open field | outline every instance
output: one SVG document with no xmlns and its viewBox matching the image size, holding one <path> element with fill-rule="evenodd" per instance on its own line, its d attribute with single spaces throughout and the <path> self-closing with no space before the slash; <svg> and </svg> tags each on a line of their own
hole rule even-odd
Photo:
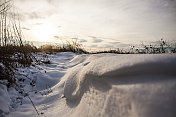
<svg viewBox="0 0 176 117">
<path fill-rule="evenodd" d="M 126 50 L 120 48 L 102 49 L 92 50 L 81 43 L 80 44 L 77 37 L 69 41 L 66 38 L 60 45 L 52 44 L 45 44 L 38 47 L 34 46 L 31 42 L 24 41 L 24 38 L 20 21 L 20 16 L 10 10 L 13 8 L 12 0 L 2 0 L 0 3 L 0 117 L 83 117 L 175 117 L 176 113 L 176 71 L 176 43 L 167 41 L 161 38 L 157 43 L 149 44 L 132 45 Z M 40 23 L 30 24 L 33 25 L 41 25 L 40 28 L 31 34 L 35 34 L 46 41 L 50 36 L 59 39 L 58 35 L 49 35 L 55 33 L 51 27 Z M 93 40 L 94 44 L 102 43 L 106 39 L 110 39 L 112 38 L 103 38 L 92 36 L 87 36 Z M 33 18 L 38 16 L 33 11 L 32 15 L 28 15 Z M 24 27 L 22 28 L 29 31 L 30 29 Z M 86 39 L 82 39 L 83 43 L 87 41 Z M 61 25 L 56 27 L 60 29 Z M 128 34 L 136 34 L 131 32 Z M 110 44 L 116 44 L 112 42 L 114 38 Z"/>
</svg>

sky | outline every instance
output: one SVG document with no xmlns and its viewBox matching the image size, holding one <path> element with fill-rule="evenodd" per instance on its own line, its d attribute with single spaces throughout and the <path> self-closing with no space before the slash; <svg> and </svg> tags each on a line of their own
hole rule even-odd
<svg viewBox="0 0 176 117">
<path fill-rule="evenodd" d="M 15 12 L 16 10 L 18 14 L 21 22 L 22 30 L 26 40 L 36 41 L 51 42 L 55 43 L 77 38 L 77 41 L 86 46 L 92 48 L 111 48 L 126 47 L 130 44 L 146 42 L 152 42 L 160 40 L 162 38 L 168 41 L 172 40 L 176 40 L 176 0 L 14 0 Z"/>
</svg>

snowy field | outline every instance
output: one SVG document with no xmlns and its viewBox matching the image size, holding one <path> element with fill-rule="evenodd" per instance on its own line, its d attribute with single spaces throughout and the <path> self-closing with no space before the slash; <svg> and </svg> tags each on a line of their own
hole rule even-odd
<svg viewBox="0 0 176 117">
<path fill-rule="evenodd" d="M 77 55 L 73 53 L 58 53 L 56 54 L 48 55 L 48 58 L 51 62 L 51 64 L 43 64 L 19 69 L 20 73 L 30 78 L 30 80 L 24 80 L 24 91 L 28 93 L 30 96 L 25 96 L 19 93 L 12 88 L 8 89 L 0 83 L 0 117 L 37 117 L 38 115 L 42 117 L 175 117 L 176 113 L 176 54 L 130 54 L 109 54 L 87 55 Z M 31 99 L 36 108 L 36 111 L 30 100 Z M 30 84 L 31 78 L 35 85 Z M 39 58 L 44 55 L 38 54 Z"/>
</svg>

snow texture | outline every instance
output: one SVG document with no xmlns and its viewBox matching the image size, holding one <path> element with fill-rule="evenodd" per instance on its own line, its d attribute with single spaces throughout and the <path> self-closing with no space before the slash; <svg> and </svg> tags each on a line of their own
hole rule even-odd
<svg viewBox="0 0 176 117">
<path fill-rule="evenodd" d="M 60 53 L 55 55 L 48 55 L 51 60 L 51 64 L 47 65 L 39 65 L 42 70 L 47 72 L 42 72 L 35 74 L 31 74 L 31 77 L 37 77 L 37 83 L 35 88 L 41 92 L 48 91 L 44 86 L 48 83 L 51 87 L 52 92 L 48 92 L 48 94 L 44 96 L 40 94 L 31 94 L 31 98 L 35 104 L 40 116 L 47 117 L 118 117 L 175 117 L 176 113 L 176 74 L 176 54 L 139 54 L 130 54 L 126 55 L 112 54 L 84 55 L 76 55 L 72 53 Z M 19 107 L 5 116 L 9 117 L 26 117 L 37 116 L 37 114 L 27 98 L 20 107 Z M 4 108 L 3 112 L 9 112 L 8 108 Z M 32 66 L 29 70 L 36 70 Z M 4 95 L 4 93 L 0 93 Z"/>
<path fill-rule="evenodd" d="M 1 117 L 6 116 L 4 115 L 9 113 L 9 108 L 10 104 L 9 101 L 10 103 L 10 98 L 7 91 L 7 87 L 5 85 L 1 84 L 0 85 L 0 117 L 3 116 Z"/>
</svg>

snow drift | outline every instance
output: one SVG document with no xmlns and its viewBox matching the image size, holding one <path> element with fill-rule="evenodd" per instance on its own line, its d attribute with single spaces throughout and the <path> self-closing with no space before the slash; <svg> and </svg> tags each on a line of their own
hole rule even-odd
<svg viewBox="0 0 176 117">
<path fill-rule="evenodd" d="M 176 112 L 174 108 L 176 105 L 176 93 L 174 90 L 176 87 L 175 77 L 176 77 L 176 55 L 117 55 L 103 54 L 101 55 L 92 55 L 87 57 L 86 59 L 81 57 L 77 57 L 71 61 L 82 61 L 79 59 L 84 59 L 84 61 L 74 67 L 66 74 L 64 79 L 66 79 L 64 89 L 64 95 L 68 103 L 74 104 L 77 106 L 75 112 L 72 113 L 72 115 L 79 116 L 106 116 L 115 117 L 138 116 L 144 116 L 148 117 L 157 116 L 163 117 L 168 116 L 175 116 Z"/>
<path fill-rule="evenodd" d="M 39 66 L 46 70 L 46 73 L 38 73 L 37 87 L 42 87 L 40 83 L 47 84 L 51 79 L 52 92 L 46 96 L 42 96 L 37 94 L 31 97 L 35 104 L 38 111 L 44 113 L 39 116 L 50 117 L 113 117 L 174 117 L 176 114 L 176 90 L 176 55 L 172 54 L 159 54 L 155 55 L 151 54 L 150 55 L 146 54 L 131 54 L 126 55 L 110 54 L 86 55 L 77 55 L 70 53 L 62 54 L 52 55 L 51 65 L 43 66 Z M 24 117 L 38 116 L 29 101 L 26 100 L 23 105 L 7 116 L 12 117 Z M 48 80 L 41 80 L 44 75 Z M 40 92 L 45 89 L 39 88 Z M 51 76 L 55 76 L 53 80 Z M 47 78 L 48 74 L 51 77 Z M 56 72 L 58 69 L 58 74 Z M 63 55 L 64 61 L 62 58 Z"/>
<path fill-rule="evenodd" d="M 131 78 L 129 80 L 129 77 L 145 76 L 157 76 L 155 75 L 164 76 L 176 76 L 176 60 L 175 56 L 170 56 L 168 55 L 167 57 L 162 55 L 130 55 L 130 59 L 129 60 L 129 55 L 108 56 L 110 57 L 99 55 L 93 55 L 89 57 L 82 63 L 83 64 L 78 65 L 70 70 L 65 76 L 67 80 L 66 81 L 64 89 L 64 94 L 67 98 L 68 99 L 78 99 L 81 93 L 85 92 L 81 91 L 90 85 L 94 85 L 93 84 L 92 82 L 101 81 L 105 83 L 110 87 L 111 87 L 110 81 L 112 84 L 111 80 L 116 81 L 114 83 L 118 84 L 121 83 L 129 83 L 136 82 L 144 80 L 153 81 L 157 79 L 148 77 L 150 78 L 145 79 L 142 77 L 136 80 L 137 79 Z M 77 59 L 79 60 L 73 60 L 76 61 L 80 61 L 81 57 Z"/>
</svg>

